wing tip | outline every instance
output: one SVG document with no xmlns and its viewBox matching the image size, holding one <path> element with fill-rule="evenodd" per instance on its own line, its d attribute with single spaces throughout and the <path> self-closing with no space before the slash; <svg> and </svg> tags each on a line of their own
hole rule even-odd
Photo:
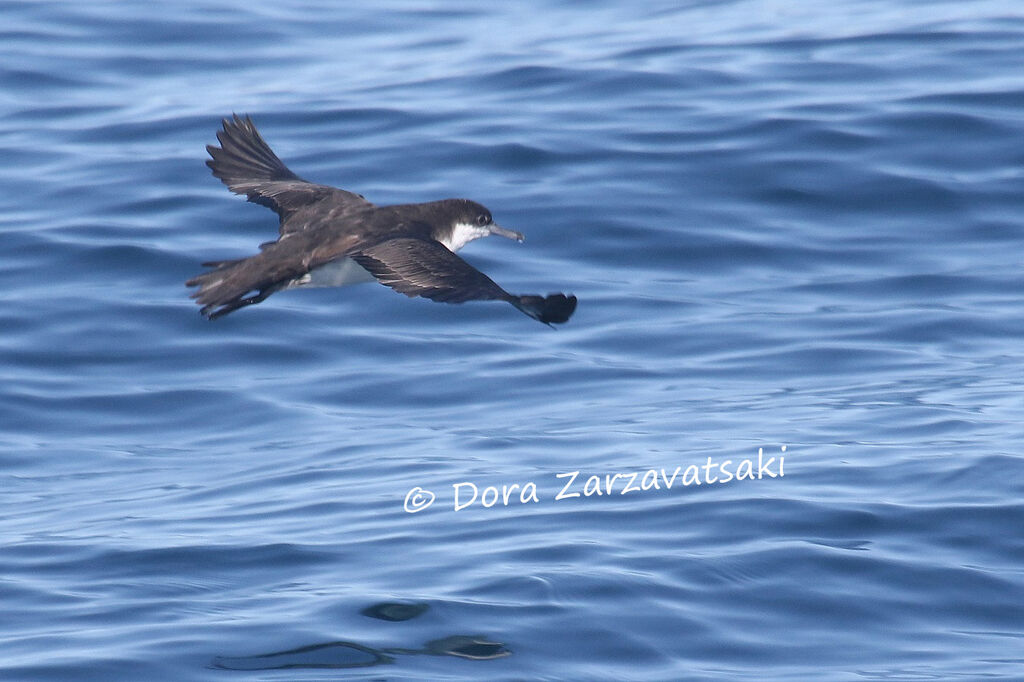
<svg viewBox="0 0 1024 682">
<path fill-rule="evenodd" d="M 512 302 L 516 307 L 527 315 L 551 327 L 556 324 L 566 323 L 575 311 L 578 300 L 575 295 L 568 295 L 561 293 L 554 293 L 544 297 L 537 295 L 528 295 L 520 296 Z"/>
<path fill-rule="evenodd" d="M 215 176 L 235 191 L 233 185 L 243 181 L 303 181 L 300 177 L 293 173 L 273 151 L 261 135 L 250 116 L 233 113 L 231 118 L 222 118 L 222 130 L 218 130 L 216 136 L 219 146 L 211 144 L 206 145 L 206 150 L 211 158 L 206 162 Z"/>
</svg>

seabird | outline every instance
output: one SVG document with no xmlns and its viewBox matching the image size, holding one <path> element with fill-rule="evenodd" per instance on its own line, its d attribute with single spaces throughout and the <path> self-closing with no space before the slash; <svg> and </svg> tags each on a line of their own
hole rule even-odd
<svg viewBox="0 0 1024 682">
<path fill-rule="evenodd" d="M 473 300 L 505 300 L 530 317 L 549 325 L 566 322 L 575 310 L 577 297 L 556 292 L 547 296 L 510 294 L 454 253 L 471 241 L 493 234 L 523 242 L 523 234 L 497 225 L 486 207 L 466 199 L 448 199 L 416 204 L 376 206 L 357 193 L 306 181 L 289 170 L 264 141 L 249 116 L 223 119 L 223 129 L 216 134 L 221 147 L 207 145 L 212 173 L 232 191 L 275 211 L 280 219 L 279 239 L 260 245 L 261 252 L 248 258 L 202 263 L 211 269 L 185 282 L 187 286 L 200 288 L 191 294 L 207 318 L 214 319 L 242 307 L 259 303 L 275 292 L 296 287 L 339 286 L 375 280 L 410 297 L 421 296 L 438 302 L 457 303 Z"/>
</svg>

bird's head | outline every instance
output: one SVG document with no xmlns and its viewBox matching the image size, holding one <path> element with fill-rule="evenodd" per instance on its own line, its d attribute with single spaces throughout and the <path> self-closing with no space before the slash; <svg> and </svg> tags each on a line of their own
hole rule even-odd
<svg viewBox="0 0 1024 682">
<path fill-rule="evenodd" d="M 466 199 L 449 199 L 443 201 L 447 224 L 440 226 L 443 231 L 448 231 L 447 238 L 443 233 L 439 240 L 454 253 L 471 241 L 494 234 L 521 242 L 525 240 L 522 233 L 504 228 L 494 222 L 490 211 L 480 204 Z"/>
</svg>

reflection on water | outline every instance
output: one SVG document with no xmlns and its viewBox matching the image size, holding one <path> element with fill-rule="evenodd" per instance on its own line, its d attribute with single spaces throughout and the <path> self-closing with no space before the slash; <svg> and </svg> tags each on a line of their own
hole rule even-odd
<svg viewBox="0 0 1024 682">
<path fill-rule="evenodd" d="M 410 620 L 419 616 L 426 612 L 430 605 L 423 603 L 408 603 L 382 602 L 365 608 L 360 613 L 365 616 L 382 620 L 396 622 Z"/>
<path fill-rule="evenodd" d="M 236 657 L 219 656 L 214 659 L 212 665 L 218 668 L 234 670 L 262 670 L 304 668 L 357 668 L 394 663 L 393 655 L 417 655 L 450 656 L 474 660 L 488 660 L 506 657 L 512 653 L 501 643 L 492 641 L 480 635 L 453 635 L 424 643 L 422 648 L 401 648 L 391 647 L 378 649 L 358 643 L 346 641 L 336 641 L 306 646 L 290 650 L 252 656 Z M 429 605 L 385 602 L 368 606 L 360 612 L 364 615 L 390 622 L 410 620 L 426 612 Z"/>
<path fill-rule="evenodd" d="M 298 668 L 359 668 L 392 663 L 393 659 L 379 651 L 353 642 L 338 641 L 302 647 L 291 650 L 247 657 L 216 657 L 213 662 L 214 667 L 231 670 L 264 670 Z"/>
</svg>

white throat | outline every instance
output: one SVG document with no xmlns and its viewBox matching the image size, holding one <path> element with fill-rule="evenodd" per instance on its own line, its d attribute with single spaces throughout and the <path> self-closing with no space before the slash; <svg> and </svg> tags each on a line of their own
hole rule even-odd
<svg viewBox="0 0 1024 682">
<path fill-rule="evenodd" d="M 490 235 L 489 228 L 467 223 L 456 223 L 450 236 L 446 239 L 440 240 L 443 245 L 453 252 L 456 252 L 468 243 L 476 239 Z"/>
</svg>

